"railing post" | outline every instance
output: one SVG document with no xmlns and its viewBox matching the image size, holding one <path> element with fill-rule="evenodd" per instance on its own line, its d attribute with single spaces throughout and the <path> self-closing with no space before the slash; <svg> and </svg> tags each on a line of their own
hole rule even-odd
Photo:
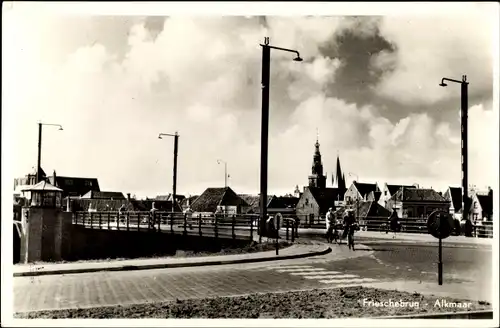
<svg viewBox="0 0 500 328">
<path fill-rule="evenodd" d="M 254 217 L 250 216 L 250 240 L 253 240 L 253 218 Z"/>
<path fill-rule="evenodd" d="M 199 223 L 198 221 L 199 227 L 199 235 L 201 238 L 202 234 L 202 227 L 201 214 L 199 214 L 198 217 Z"/>
<path fill-rule="evenodd" d="M 185 212 L 184 214 L 184 218 L 183 216 L 184 224 L 184 228 L 183 235 L 186 236 L 187 234 L 187 216 Z"/>
<path fill-rule="evenodd" d="M 118 212 L 117 221 L 117 230 L 119 230 L 119 226 L 121 218 L 120 213 L 121 212 Z"/>
<path fill-rule="evenodd" d="M 99 212 L 99 229 L 102 229 L 102 212 Z"/>
<path fill-rule="evenodd" d="M 289 238 L 289 221 L 287 218 L 286 223 L 286 239 L 288 242 Z"/>
<path fill-rule="evenodd" d="M 217 221 L 217 216 L 214 212 L 214 231 L 215 237 L 217 240 L 218 236 Z"/>
<path fill-rule="evenodd" d="M 155 220 L 158 220 L 158 232 L 162 231 L 161 230 L 161 214 L 159 214 L 159 218 L 157 219 L 156 210 L 154 213 L 154 220 L 156 221 L 152 221 L 155 222 L 157 221 Z"/>
<path fill-rule="evenodd" d="M 140 214 L 137 214 L 137 231 L 140 231 L 141 218 Z"/>
<path fill-rule="evenodd" d="M 93 226 L 93 214 L 91 211 L 90 216 L 90 227 L 92 230 Z"/>
<path fill-rule="evenodd" d="M 107 219 L 108 226 L 108 230 L 110 230 L 110 220 L 111 212 L 108 212 Z"/>
<path fill-rule="evenodd" d="M 126 217 L 127 223 L 126 221 L 127 231 L 129 231 L 129 221 L 130 215 L 129 217 L 129 212 L 127 212 Z"/>
<path fill-rule="evenodd" d="M 171 212 L 170 217 L 170 222 L 171 234 L 175 233 L 174 232 L 173 227 L 173 218 L 174 220 L 173 215 Z"/>
<path fill-rule="evenodd" d="M 236 239 L 235 230 L 236 219 L 234 214 L 233 213 L 232 222 L 232 237 L 234 241 Z"/>
</svg>

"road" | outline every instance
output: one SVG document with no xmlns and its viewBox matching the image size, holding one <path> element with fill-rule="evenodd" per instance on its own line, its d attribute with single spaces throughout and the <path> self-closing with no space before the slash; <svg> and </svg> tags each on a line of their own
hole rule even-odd
<svg viewBox="0 0 500 328">
<path fill-rule="evenodd" d="M 312 258 L 232 265 L 135 271 L 93 273 L 14 278 L 14 311 L 25 311 L 97 306 L 165 301 L 180 299 L 238 295 L 259 292 L 274 292 L 358 285 L 383 282 L 389 283 L 398 280 L 433 283 L 437 286 L 436 248 L 420 244 L 411 245 L 394 242 L 375 241 L 365 240 L 364 243 L 374 250 L 362 249 L 353 252 L 354 258 L 340 259 L 334 253 Z M 471 296 L 488 298 L 488 292 L 491 288 L 491 269 L 492 263 L 491 248 L 482 247 L 445 247 L 443 251 L 445 284 L 466 285 L 481 294 Z M 334 245 L 331 247 L 342 247 L 342 252 L 348 252 L 345 245 Z"/>
</svg>

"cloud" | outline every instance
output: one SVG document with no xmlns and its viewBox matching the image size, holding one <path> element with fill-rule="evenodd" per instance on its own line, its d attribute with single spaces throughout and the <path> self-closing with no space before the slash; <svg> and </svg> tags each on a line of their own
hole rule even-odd
<svg viewBox="0 0 500 328">
<path fill-rule="evenodd" d="M 339 17 L 267 17 L 265 27 L 260 19 L 249 17 L 199 18 L 177 17 L 165 19 L 162 31 L 154 37 L 140 22 L 129 30 L 126 54 L 119 56 L 100 43 L 84 46 L 73 52 L 62 62 L 33 74 L 24 69 L 13 87 L 18 94 L 10 103 L 18 136 L 13 141 L 18 150 L 14 156 L 18 175 L 25 174 L 35 162 L 37 133 L 35 118 L 51 123 L 63 124 L 64 132 L 44 128 L 42 164 L 47 171 L 54 167 L 60 175 L 97 176 L 103 189 L 150 195 L 170 192 L 172 184 L 173 139 L 158 140 L 158 133 L 179 132 L 178 189 L 180 193 L 198 193 L 210 186 L 220 186 L 224 183 L 223 168 L 215 161 L 220 158 L 227 162 L 231 185 L 238 192 L 258 192 L 260 168 L 261 48 L 259 44 L 267 34 L 273 45 L 299 49 L 305 62 L 292 62 L 293 53 L 272 51 L 269 142 L 269 190 L 292 191 L 295 186 L 307 184 L 318 127 L 325 171 L 332 172 L 338 150 L 345 170 L 357 173 L 362 180 L 387 180 L 448 183 L 459 179 L 460 151 L 452 128 L 424 114 L 411 114 L 395 123 L 382 116 L 376 106 L 363 106 L 326 96 L 328 87 L 335 87 L 337 70 L 344 64 L 343 58 L 330 58 L 322 55 L 319 48 L 326 42 L 333 42 L 335 34 L 346 29 L 360 29 Z M 39 57 L 28 54 L 15 66 L 45 67 Z M 470 109 L 477 123 L 488 124 L 485 107 Z M 375 24 L 363 25 L 361 34 L 365 37 L 373 33 Z M 478 134 L 474 144 L 483 142 L 487 135 Z M 441 160 L 442 166 L 428 165 L 433 160 Z M 491 179 L 491 173 L 481 170 L 485 179 Z"/>
<path fill-rule="evenodd" d="M 462 75 L 466 74 L 470 83 L 470 95 L 491 96 L 493 63 L 493 14 L 484 11 L 480 6 L 463 16 L 454 15 L 440 16 L 439 15 L 384 17 L 378 26 L 380 36 L 390 42 L 394 49 L 380 52 L 372 57 L 372 70 L 384 73 L 375 90 L 378 94 L 406 105 L 428 105 L 454 97 L 459 97 L 460 89 L 459 85 L 443 89 L 438 86 L 442 77 L 447 77 L 461 80 Z"/>
</svg>

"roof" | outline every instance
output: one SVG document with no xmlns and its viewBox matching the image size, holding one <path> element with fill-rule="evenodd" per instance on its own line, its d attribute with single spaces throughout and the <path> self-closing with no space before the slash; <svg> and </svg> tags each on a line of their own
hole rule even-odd
<svg viewBox="0 0 500 328">
<path fill-rule="evenodd" d="M 382 193 L 381 191 L 377 191 L 374 193 L 375 201 L 376 201 L 378 202 L 382 194 Z"/>
<path fill-rule="evenodd" d="M 391 200 L 406 201 L 419 202 L 417 201 L 440 202 L 448 202 L 444 197 L 434 190 L 432 189 L 402 188 L 396 194 L 391 197 Z"/>
<path fill-rule="evenodd" d="M 361 183 L 354 181 L 353 183 L 361 195 L 362 196 L 364 197 L 373 191 L 374 192 L 378 191 L 377 186 L 376 184 L 365 183 Z"/>
<path fill-rule="evenodd" d="M 148 211 L 152 209 L 153 201 L 155 204 L 155 208 L 161 211 L 171 211 L 172 205 L 170 201 L 142 200 L 137 200 L 131 199 L 130 201 L 126 199 L 117 200 L 105 199 L 93 199 L 83 198 L 79 199 L 72 199 L 72 207 L 73 211 L 88 211 L 90 207 L 93 210 L 100 212 L 113 211 L 118 211 L 122 205 L 125 205 L 125 211 Z M 180 212 L 178 205 L 176 211 Z"/>
<path fill-rule="evenodd" d="M 63 190 L 59 188 L 56 187 L 47 181 L 45 180 L 44 180 L 32 186 L 25 188 L 27 189 L 22 189 L 22 191 L 39 191 L 43 190 L 48 191 L 58 191 L 62 192 Z"/>
<path fill-rule="evenodd" d="M 449 187 L 449 197 L 448 196 L 448 193 L 446 193 L 446 198 L 447 200 L 452 202 L 455 212 L 461 211 L 462 207 L 462 199 L 463 197 L 462 192 L 462 188 L 458 187 Z M 449 198 L 450 196 L 451 198 L 450 200 Z"/>
<path fill-rule="evenodd" d="M 335 207 L 335 201 L 339 200 L 344 198 L 344 191 L 337 188 L 328 188 L 306 187 L 311 193 L 315 199 L 318 204 L 320 209 L 320 213 L 326 213 L 330 207 L 333 208 Z"/>
<path fill-rule="evenodd" d="M 415 186 L 407 185 L 388 184 L 387 184 L 387 189 L 388 189 L 391 196 L 395 194 L 399 189 L 403 187 L 406 188 L 416 188 Z"/>
<path fill-rule="evenodd" d="M 229 187 L 223 188 L 208 188 L 193 202 L 191 206 L 191 210 L 195 212 L 215 212 L 218 206 L 248 206 L 250 205 L 246 202 L 239 196 Z"/>
<path fill-rule="evenodd" d="M 295 208 L 299 200 L 300 199 L 296 197 L 284 196 L 280 196 L 278 197 L 274 197 L 268 204 L 269 207 L 274 208 Z"/>
<path fill-rule="evenodd" d="M 54 177 L 50 175 L 49 179 L 52 184 L 62 189 L 64 195 L 77 196 L 81 196 L 85 194 L 91 190 L 96 191 L 100 191 L 98 180 L 97 178 L 88 178 L 74 177 L 56 176 L 54 181 Z"/>
<path fill-rule="evenodd" d="M 180 201 L 181 206 L 183 209 L 188 207 L 188 203 L 189 201 L 189 206 L 200 196 L 194 195 L 196 196 L 190 196 L 186 197 Z"/>
<path fill-rule="evenodd" d="M 126 199 L 122 192 L 118 192 L 96 191 L 90 190 L 90 191 L 83 195 L 82 198 L 93 199 Z"/>
<path fill-rule="evenodd" d="M 256 213 L 260 213 L 260 195 L 239 194 L 238 196 L 246 202 L 250 208 L 249 208 L 248 212 Z M 268 207 L 275 196 L 271 195 L 267 195 L 267 205 Z"/>
<path fill-rule="evenodd" d="M 487 213 L 488 214 L 493 214 L 493 195 L 491 191 L 488 195 L 476 195 L 477 198 L 481 206 L 483 212 Z"/>
</svg>

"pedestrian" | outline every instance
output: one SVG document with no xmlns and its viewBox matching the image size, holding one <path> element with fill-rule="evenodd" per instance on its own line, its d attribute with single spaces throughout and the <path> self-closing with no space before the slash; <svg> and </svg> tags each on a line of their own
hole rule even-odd
<svg viewBox="0 0 500 328">
<path fill-rule="evenodd" d="M 335 223 L 334 220 L 333 209 L 331 208 L 329 208 L 328 213 L 327 211 L 325 219 L 326 227 L 326 238 L 328 243 L 331 243 L 333 236 L 333 231 Z"/>
</svg>

